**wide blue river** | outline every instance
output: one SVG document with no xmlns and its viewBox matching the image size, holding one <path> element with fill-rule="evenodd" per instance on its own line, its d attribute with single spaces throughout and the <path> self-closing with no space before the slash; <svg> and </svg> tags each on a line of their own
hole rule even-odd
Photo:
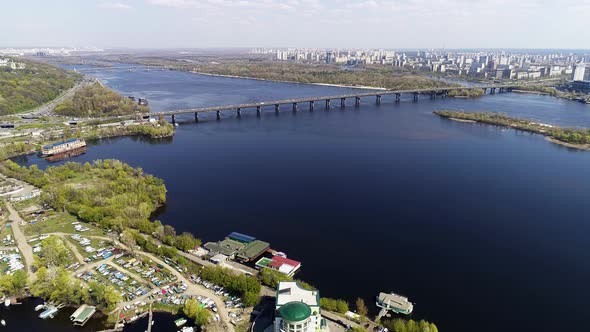
<svg viewBox="0 0 590 332">
<path fill-rule="evenodd" d="M 393 102 L 391 96 L 376 107 L 374 99 L 363 100 L 361 107 L 333 107 L 328 111 L 318 106 L 310 113 L 304 105 L 297 114 L 285 109 L 278 116 L 269 108 L 258 118 L 253 110 L 243 110 L 241 119 L 228 110 L 218 122 L 212 114 L 196 124 L 189 115 L 181 119 L 175 138 L 160 142 L 137 138 L 104 139 L 90 145 L 86 154 L 71 160 L 82 162 L 105 158 L 118 158 L 166 180 L 169 202 L 156 218 L 182 231 L 190 231 L 206 241 L 219 240 L 234 230 L 271 242 L 272 247 L 303 263 L 299 277 L 318 287 L 322 296 L 347 299 L 364 298 L 376 313 L 374 298 L 381 291 L 402 293 L 416 304 L 412 318 L 434 321 L 441 331 L 575 331 L 587 325 L 590 271 L 590 222 L 590 152 L 570 149 L 547 142 L 542 136 L 494 127 L 449 121 L 431 114 L 436 109 L 501 112 L 550 124 L 590 127 L 590 106 L 549 97 L 511 93 L 486 96 L 475 100 L 447 99 Z M 154 111 L 192 107 L 342 93 L 351 89 L 215 77 L 171 71 L 118 70 L 93 73 L 103 82 L 126 95 L 148 98 Z M 16 159 L 20 164 L 47 166 L 47 162 L 33 155 Z"/>
</svg>

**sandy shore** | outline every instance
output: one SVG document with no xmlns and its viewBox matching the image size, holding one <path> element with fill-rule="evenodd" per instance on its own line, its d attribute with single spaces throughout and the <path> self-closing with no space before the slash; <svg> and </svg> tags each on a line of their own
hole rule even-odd
<svg viewBox="0 0 590 332">
<path fill-rule="evenodd" d="M 590 144 L 574 144 L 565 142 L 546 136 L 545 139 L 550 142 L 567 147 L 581 150 L 590 151 Z"/>
<path fill-rule="evenodd" d="M 523 90 L 513 89 L 512 92 L 517 93 L 530 94 L 545 95 L 549 95 L 548 93 L 537 91 Z"/>
<path fill-rule="evenodd" d="M 351 85 L 335 84 L 321 83 L 309 83 L 289 81 L 276 80 L 272 80 L 260 78 L 231 75 L 216 74 L 194 71 L 189 71 L 192 73 L 202 75 L 218 77 L 232 78 L 253 80 L 262 81 L 283 83 L 298 84 L 314 85 L 347 88 L 363 89 L 372 90 L 388 90 L 388 89 L 380 87 L 363 86 Z"/>
<path fill-rule="evenodd" d="M 450 120 L 464 123 L 475 123 L 478 121 L 465 119 L 454 118 L 450 117 L 451 118 L 447 118 Z"/>
</svg>

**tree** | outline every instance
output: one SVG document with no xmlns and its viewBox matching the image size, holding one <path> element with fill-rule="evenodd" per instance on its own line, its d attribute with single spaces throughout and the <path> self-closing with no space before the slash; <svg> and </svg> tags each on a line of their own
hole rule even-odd
<svg viewBox="0 0 590 332">
<path fill-rule="evenodd" d="M 120 238 L 121 242 L 129 248 L 132 252 L 134 251 L 137 244 L 136 239 L 137 233 L 138 232 L 131 229 L 126 229 L 121 234 Z"/>
<path fill-rule="evenodd" d="M 345 300 L 340 299 L 322 298 L 320 300 L 320 307 L 326 310 L 344 314 L 345 313 L 350 310 L 349 309 L 348 304 Z"/>
<path fill-rule="evenodd" d="M 361 298 L 357 298 L 355 304 L 357 312 L 360 316 L 365 317 L 368 315 L 368 309 L 363 299 Z"/>
<path fill-rule="evenodd" d="M 82 299 L 86 297 L 86 291 L 79 280 L 73 279 L 68 271 L 62 267 L 50 267 L 52 268 L 41 267 L 37 272 L 37 279 L 31 286 L 31 291 L 34 296 L 40 297 L 52 301 L 73 304 L 78 304 L 82 302 Z"/>
<path fill-rule="evenodd" d="M 193 234 L 186 232 L 185 232 L 175 238 L 174 244 L 179 250 L 186 251 L 193 249 L 197 246 L 200 245 L 200 240 L 194 238 Z"/>
<path fill-rule="evenodd" d="M 19 295 L 23 294 L 26 287 L 28 283 L 29 282 L 27 273 L 23 270 L 18 270 L 13 273 L 12 277 L 13 289 L 13 294 L 18 295 Z"/>
<path fill-rule="evenodd" d="M 194 321 L 196 325 L 202 326 L 208 323 L 209 319 L 209 311 L 202 307 L 200 305 L 195 299 L 190 299 L 185 302 L 185 304 L 183 308 L 183 312 L 186 316 Z"/>
<path fill-rule="evenodd" d="M 70 254 L 68 249 L 62 239 L 56 236 L 50 236 L 41 242 L 41 256 L 36 262 L 37 267 L 45 266 L 46 267 L 60 266 L 64 266 L 68 264 L 70 260 L 69 256 Z"/>
<path fill-rule="evenodd" d="M 122 296 L 111 286 L 107 286 L 97 282 L 89 282 L 88 300 L 96 305 L 109 311 L 114 309 L 118 302 L 122 301 Z"/>
<path fill-rule="evenodd" d="M 268 286 L 272 288 L 277 288 L 280 281 L 292 281 L 292 278 L 278 271 L 273 270 L 268 268 L 265 268 L 260 271 L 259 276 L 260 279 L 263 284 Z"/>
</svg>

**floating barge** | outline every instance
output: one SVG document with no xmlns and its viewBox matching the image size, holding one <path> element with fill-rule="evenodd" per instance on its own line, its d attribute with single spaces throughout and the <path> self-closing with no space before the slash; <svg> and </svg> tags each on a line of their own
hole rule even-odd
<svg viewBox="0 0 590 332">
<path fill-rule="evenodd" d="M 80 306 L 70 317 L 70 319 L 76 327 L 77 326 L 84 326 L 86 323 L 92 316 L 96 311 L 96 307 L 84 304 L 84 305 Z"/>
<path fill-rule="evenodd" d="M 82 139 L 76 138 L 66 140 L 46 145 L 42 147 L 41 153 L 44 157 L 48 157 L 57 155 L 62 154 L 73 151 L 86 148 L 86 142 Z"/>
<path fill-rule="evenodd" d="M 381 292 L 377 298 L 377 302 L 376 303 L 377 307 L 382 308 L 379 317 L 383 316 L 389 311 L 394 311 L 392 312 L 408 315 L 412 313 L 413 309 L 413 303 L 409 302 L 408 298 L 394 293 L 387 293 Z"/>
</svg>

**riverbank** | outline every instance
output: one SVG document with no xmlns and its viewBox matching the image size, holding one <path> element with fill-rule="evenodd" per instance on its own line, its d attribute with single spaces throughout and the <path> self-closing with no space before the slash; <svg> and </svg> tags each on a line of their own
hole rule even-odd
<svg viewBox="0 0 590 332">
<path fill-rule="evenodd" d="M 485 112 L 476 112 L 472 113 L 468 112 L 447 110 L 441 110 L 432 112 L 441 117 L 454 121 L 474 123 L 481 123 L 511 128 L 542 135 L 546 137 L 548 141 L 568 147 L 586 151 L 590 150 L 590 130 L 586 129 L 570 128 L 565 128 L 547 124 L 539 123 L 527 119 L 511 118 L 502 114 Z"/>
<path fill-rule="evenodd" d="M 270 82 L 280 83 L 297 84 L 312 85 L 325 86 L 346 88 L 350 88 L 372 90 L 377 90 L 384 91 L 388 90 L 387 88 L 359 85 L 332 84 L 328 83 L 309 83 L 293 81 L 281 80 L 275 80 L 260 78 L 253 77 L 232 75 L 218 74 L 196 71 L 192 70 L 191 73 L 196 74 L 209 76 L 216 77 L 220 77 L 231 78 L 252 80 Z"/>
<path fill-rule="evenodd" d="M 80 127 L 78 132 L 73 135 L 87 140 L 96 140 L 104 138 L 109 138 L 131 136 L 140 136 L 155 140 L 170 139 L 174 136 L 175 130 L 173 125 L 165 121 L 157 123 L 144 123 L 123 125 L 119 123 L 114 126 L 107 126 L 103 127 L 93 126 Z M 64 134 L 62 129 L 57 131 L 43 133 L 49 138 L 45 139 L 41 134 L 36 139 L 12 141 L 8 138 L 0 140 L 0 160 L 37 153 L 43 145 L 57 142 L 63 140 Z"/>
</svg>

